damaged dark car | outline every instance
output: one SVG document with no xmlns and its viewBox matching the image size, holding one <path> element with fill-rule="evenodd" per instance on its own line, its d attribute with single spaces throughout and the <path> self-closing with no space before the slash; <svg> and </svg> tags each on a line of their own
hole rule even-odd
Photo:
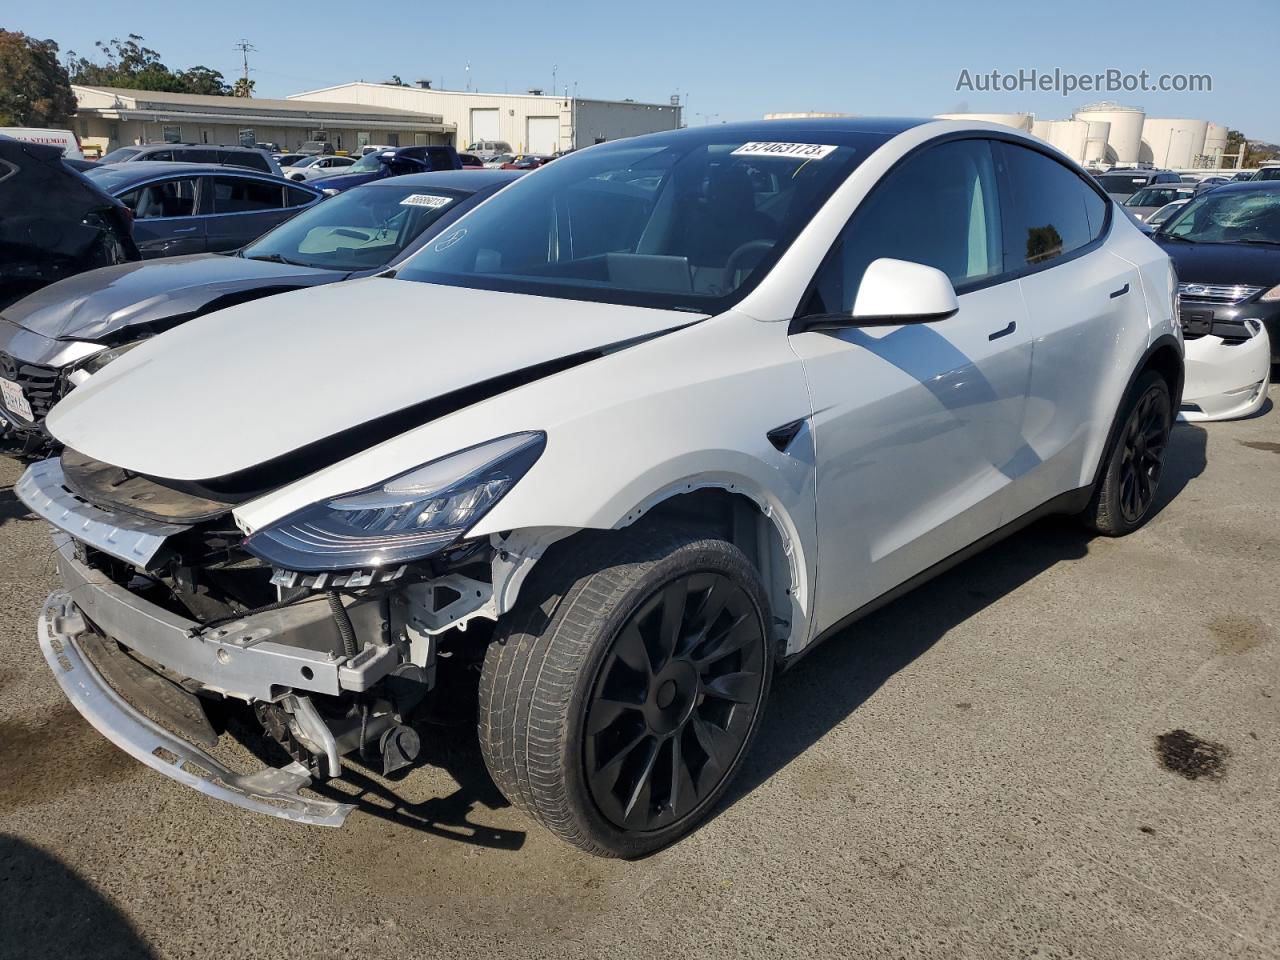
<svg viewBox="0 0 1280 960">
<path fill-rule="evenodd" d="M 11 438 L 28 455 L 51 449 L 43 419 L 53 404 L 73 388 L 145 340 L 192 319 L 239 303 L 385 271 L 414 253 L 457 218 L 520 176 L 516 171 L 477 171 L 412 175 L 369 184 L 309 208 L 230 255 L 209 253 L 124 264 L 72 277 L 25 298 L 0 314 L 0 376 L 8 380 L 0 415 L 8 419 Z"/>
<path fill-rule="evenodd" d="M 65 162 L 59 148 L 0 137 L 0 309 L 56 281 L 91 269 L 141 259 L 132 237 L 129 210 Z"/>
</svg>

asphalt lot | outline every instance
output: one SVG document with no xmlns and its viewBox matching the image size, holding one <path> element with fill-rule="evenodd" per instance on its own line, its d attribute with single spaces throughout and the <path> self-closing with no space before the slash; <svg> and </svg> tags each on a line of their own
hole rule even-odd
<svg viewBox="0 0 1280 960">
<path fill-rule="evenodd" d="M 588 858 L 550 838 L 500 802 L 466 733 L 445 734 L 430 747 L 444 766 L 417 770 L 394 784 L 353 772 L 345 789 L 361 791 L 363 806 L 341 831 L 309 828 L 247 814 L 189 791 L 136 764 L 93 731 L 63 699 L 35 644 L 33 617 L 54 581 L 45 526 L 25 516 L 9 489 L 22 468 L 0 461 L 0 957 L 539 957 L 724 956 L 1225 958 L 1280 955 L 1280 411 L 1248 421 L 1176 428 L 1161 513 L 1140 533 L 1123 541 L 1088 540 L 1065 522 L 1043 522 L 882 611 L 815 653 L 777 682 L 766 725 L 747 769 L 714 820 L 676 847 L 636 864 Z M 1179 729 L 1211 743 L 1191 753 L 1191 780 L 1163 765 L 1158 738 Z M 1166 741 L 1169 762 L 1179 764 L 1178 737 Z"/>
</svg>

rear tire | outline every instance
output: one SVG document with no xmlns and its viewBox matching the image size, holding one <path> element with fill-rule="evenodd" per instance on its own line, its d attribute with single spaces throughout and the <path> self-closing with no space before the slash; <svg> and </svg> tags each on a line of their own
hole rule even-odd
<svg viewBox="0 0 1280 960">
<path fill-rule="evenodd" d="M 638 857 L 664 847 L 693 830 L 723 794 L 755 735 L 770 685 L 773 663 L 768 601 L 758 572 L 737 546 L 693 532 L 653 528 L 577 535 L 538 563 L 487 652 L 480 681 L 479 738 L 486 765 L 497 786 L 511 802 L 562 839 L 598 856 Z"/>
<path fill-rule="evenodd" d="M 1123 415 L 1103 461 L 1103 471 L 1090 502 L 1081 517 L 1086 527 L 1101 535 L 1115 537 L 1127 535 L 1140 527 L 1150 518 L 1163 471 L 1173 420 L 1172 401 L 1167 383 L 1157 372 L 1149 370 L 1140 376 L 1130 393 Z"/>
</svg>

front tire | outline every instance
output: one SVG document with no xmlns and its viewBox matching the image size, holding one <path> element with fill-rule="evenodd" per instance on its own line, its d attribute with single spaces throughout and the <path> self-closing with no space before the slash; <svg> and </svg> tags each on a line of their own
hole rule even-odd
<svg viewBox="0 0 1280 960">
<path fill-rule="evenodd" d="M 1150 518 L 1164 467 L 1173 420 L 1171 395 L 1166 381 L 1156 371 L 1148 371 L 1140 376 L 1130 394 L 1124 416 L 1105 456 L 1103 472 L 1089 505 L 1081 516 L 1088 528 L 1102 535 L 1116 537 L 1128 534 L 1139 528 Z"/>
<path fill-rule="evenodd" d="M 756 733 L 771 681 L 773 663 L 768 602 L 758 572 L 737 546 L 693 532 L 635 530 L 581 534 L 540 561 L 487 653 L 480 682 L 479 735 L 490 776 L 510 801 L 564 840 L 599 856 L 638 857 L 666 846 L 694 829 L 724 793 Z"/>
</svg>

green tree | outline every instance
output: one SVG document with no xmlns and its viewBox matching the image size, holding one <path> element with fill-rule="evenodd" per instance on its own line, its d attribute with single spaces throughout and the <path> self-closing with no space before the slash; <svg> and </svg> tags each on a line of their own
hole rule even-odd
<svg viewBox="0 0 1280 960">
<path fill-rule="evenodd" d="M 230 94 L 230 89 L 226 83 L 222 73 L 202 65 L 196 65 L 177 74 L 182 84 L 182 90 L 187 93 L 211 95 L 226 95 Z"/>
<path fill-rule="evenodd" d="M 241 77 L 236 79 L 231 89 L 231 96 L 238 97 L 248 98 L 252 97 L 255 84 L 254 80 Z"/>
<path fill-rule="evenodd" d="M 176 72 L 163 63 L 158 51 L 143 45 L 144 37 L 130 33 L 125 40 L 115 39 L 94 44 L 103 63 L 69 52 L 71 82 L 94 86 L 106 86 L 145 90 L 220 95 L 231 95 L 232 91 L 219 71 L 200 65 Z"/>
<path fill-rule="evenodd" d="M 22 33 L 0 29 L 0 126 L 66 127 L 76 110 L 76 101 L 71 89 L 68 74 L 58 61 L 58 45 L 51 40 L 35 40 Z"/>
<path fill-rule="evenodd" d="M 400 86 L 408 86 L 408 84 L 404 83 L 399 75 L 395 74 L 389 79 L 383 82 L 385 85 Z"/>
</svg>

